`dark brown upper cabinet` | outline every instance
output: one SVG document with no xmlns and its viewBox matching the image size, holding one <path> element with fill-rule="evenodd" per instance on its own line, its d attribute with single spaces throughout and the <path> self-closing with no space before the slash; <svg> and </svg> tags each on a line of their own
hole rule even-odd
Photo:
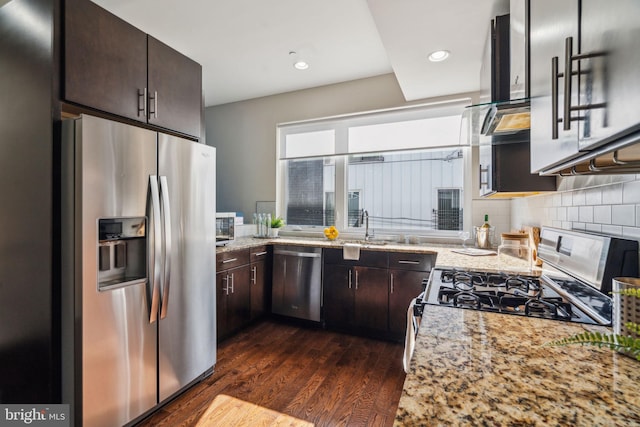
<svg viewBox="0 0 640 427">
<path fill-rule="evenodd" d="M 143 32 L 88 0 L 65 0 L 64 66 L 64 82 L 63 97 L 68 101 L 143 122 L 147 121 L 144 111 L 144 98 L 139 95 L 147 86 L 147 35 Z"/>
<path fill-rule="evenodd" d="M 198 138 L 201 134 L 202 82 L 201 66 L 197 63 L 88 0 L 66 0 L 64 16 L 64 70 L 63 97 L 66 101 Z"/>
<path fill-rule="evenodd" d="M 148 75 L 149 123 L 168 129 L 199 137 L 201 120 L 202 74 L 201 65 L 149 35 L 148 37 Z"/>
</svg>

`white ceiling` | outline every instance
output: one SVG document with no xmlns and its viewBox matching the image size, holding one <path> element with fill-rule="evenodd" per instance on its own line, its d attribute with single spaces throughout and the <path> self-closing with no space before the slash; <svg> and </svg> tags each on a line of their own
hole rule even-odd
<svg viewBox="0 0 640 427">
<path fill-rule="evenodd" d="M 390 73 L 394 72 L 407 101 L 437 96 L 478 90 L 481 61 L 492 15 L 508 12 L 508 0 L 187 0 L 92 0 L 98 4 L 202 64 L 206 106 L 210 106 Z M 452 53 L 446 62 L 430 63 L 427 59 L 429 52 L 445 48 Z M 300 71 L 293 68 L 290 51 L 295 51 L 311 64 L 308 70 Z"/>
</svg>

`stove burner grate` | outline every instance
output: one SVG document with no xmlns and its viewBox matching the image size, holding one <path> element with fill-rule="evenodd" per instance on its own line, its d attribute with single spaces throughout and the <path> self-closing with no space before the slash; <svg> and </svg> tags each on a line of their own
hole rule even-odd
<svg viewBox="0 0 640 427">
<path fill-rule="evenodd" d="M 453 296 L 452 302 L 454 306 L 463 307 L 468 307 L 472 308 L 481 309 L 482 304 L 479 296 L 471 292 L 459 292 Z"/>
<path fill-rule="evenodd" d="M 442 272 L 441 277 L 442 284 L 438 291 L 438 304 L 456 307 L 521 315 L 553 319 L 570 320 L 574 317 L 569 303 L 564 302 L 563 298 L 543 296 L 541 284 L 537 278 L 526 276 L 511 276 L 504 274 L 486 274 L 451 270 Z"/>
</svg>

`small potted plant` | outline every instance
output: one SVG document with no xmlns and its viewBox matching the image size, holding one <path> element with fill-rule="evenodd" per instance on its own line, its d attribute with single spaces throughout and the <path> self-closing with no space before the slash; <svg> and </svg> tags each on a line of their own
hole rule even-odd
<svg viewBox="0 0 640 427">
<path fill-rule="evenodd" d="M 282 217 L 273 215 L 271 220 L 270 229 L 270 237 L 278 237 L 279 231 L 279 229 L 285 225 L 285 222 Z"/>
</svg>

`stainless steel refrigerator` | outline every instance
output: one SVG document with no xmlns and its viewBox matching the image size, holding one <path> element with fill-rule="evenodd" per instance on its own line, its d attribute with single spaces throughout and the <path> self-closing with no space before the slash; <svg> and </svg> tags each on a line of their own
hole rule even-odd
<svg viewBox="0 0 640 427">
<path fill-rule="evenodd" d="M 83 114 L 79 119 L 63 121 L 61 172 L 62 178 L 62 209 L 63 403 L 71 403 L 76 425 L 95 426 L 119 426 L 139 418 L 192 383 L 210 374 L 216 361 L 215 284 L 215 148 L 176 137 Z"/>
</svg>

